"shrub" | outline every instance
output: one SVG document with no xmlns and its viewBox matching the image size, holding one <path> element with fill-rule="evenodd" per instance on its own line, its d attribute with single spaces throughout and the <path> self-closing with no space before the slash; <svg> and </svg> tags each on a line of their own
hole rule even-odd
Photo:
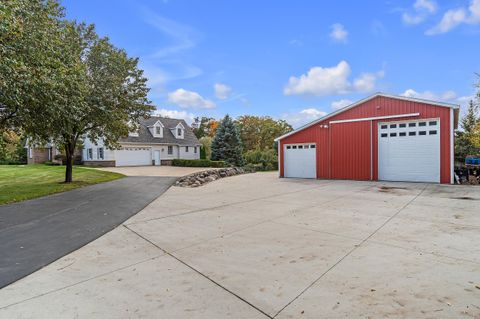
<svg viewBox="0 0 480 319">
<path fill-rule="evenodd" d="M 276 151 L 272 149 L 266 149 L 264 150 L 250 150 L 245 153 L 244 157 L 247 163 L 256 170 L 268 171 L 269 170 L 278 170 L 278 159 Z"/>
<path fill-rule="evenodd" d="M 44 164 L 48 166 L 59 166 L 62 164 L 58 162 L 46 161 Z"/>
<path fill-rule="evenodd" d="M 0 165 L 24 165 L 25 163 L 17 161 L 9 160 L 0 160 Z"/>
<path fill-rule="evenodd" d="M 214 167 L 216 168 L 221 167 L 225 167 L 225 162 L 223 161 L 213 161 L 205 159 L 196 160 L 182 159 L 174 159 L 172 162 L 173 167 L 174 166 L 189 167 Z"/>
</svg>

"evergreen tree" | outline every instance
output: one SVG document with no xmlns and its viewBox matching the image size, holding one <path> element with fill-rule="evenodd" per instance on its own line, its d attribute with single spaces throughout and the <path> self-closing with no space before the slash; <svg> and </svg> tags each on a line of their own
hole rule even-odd
<svg viewBox="0 0 480 319">
<path fill-rule="evenodd" d="M 218 128 L 217 128 L 215 136 L 212 142 L 212 149 L 211 160 L 224 160 L 227 164 L 235 166 L 244 166 L 244 160 L 242 154 L 242 144 L 239 133 L 238 129 L 229 115 L 226 115 L 224 119 L 221 122 Z"/>
<path fill-rule="evenodd" d="M 464 116 L 460 121 L 461 131 L 460 130 L 456 132 L 455 151 L 455 155 L 458 161 L 463 161 L 467 155 L 476 155 L 480 152 L 479 148 L 475 146 L 472 142 L 473 135 L 475 134 L 475 127 L 480 123 L 478 113 L 479 108 L 477 104 L 472 100 L 471 100 L 466 114 Z"/>
</svg>

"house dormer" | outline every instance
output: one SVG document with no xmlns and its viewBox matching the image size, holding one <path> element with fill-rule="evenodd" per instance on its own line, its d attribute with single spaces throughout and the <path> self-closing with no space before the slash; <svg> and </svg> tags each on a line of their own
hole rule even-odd
<svg viewBox="0 0 480 319">
<path fill-rule="evenodd" d="M 164 126 L 159 119 L 153 125 L 149 126 L 150 133 L 151 133 L 153 137 L 163 138 L 163 132 Z"/>
<path fill-rule="evenodd" d="M 175 128 L 173 128 L 172 132 L 175 137 L 175 138 L 180 139 L 184 139 L 185 128 L 180 121 Z"/>
</svg>

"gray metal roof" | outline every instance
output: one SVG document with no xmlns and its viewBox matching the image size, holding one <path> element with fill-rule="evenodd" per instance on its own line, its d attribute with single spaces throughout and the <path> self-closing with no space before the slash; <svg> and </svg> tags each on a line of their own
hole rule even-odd
<svg viewBox="0 0 480 319">
<path fill-rule="evenodd" d="M 200 143 L 194 134 L 190 126 L 182 119 L 175 119 L 156 116 L 151 116 L 150 118 L 141 120 L 138 132 L 139 137 L 129 136 L 125 138 L 121 138 L 119 142 L 137 143 L 144 144 L 169 144 L 191 146 L 200 145 Z M 154 125 L 158 120 L 164 125 L 163 138 L 153 136 L 148 128 Z M 171 129 L 174 129 L 180 122 L 185 127 L 183 139 L 178 139 L 172 134 Z"/>
</svg>

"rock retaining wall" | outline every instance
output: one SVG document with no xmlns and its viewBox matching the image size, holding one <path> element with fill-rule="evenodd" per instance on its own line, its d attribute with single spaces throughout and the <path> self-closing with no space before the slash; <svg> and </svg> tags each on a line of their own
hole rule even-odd
<svg viewBox="0 0 480 319">
<path fill-rule="evenodd" d="M 194 173 L 180 178 L 175 184 L 175 186 L 184 187 L 197 187 L 202 185 L 216 180 L 221 178 L 247 173 L 243 168 L 232 167 L 234 168 L 229 168 L 211 169 L 199 172 Z"/>
</svg>

